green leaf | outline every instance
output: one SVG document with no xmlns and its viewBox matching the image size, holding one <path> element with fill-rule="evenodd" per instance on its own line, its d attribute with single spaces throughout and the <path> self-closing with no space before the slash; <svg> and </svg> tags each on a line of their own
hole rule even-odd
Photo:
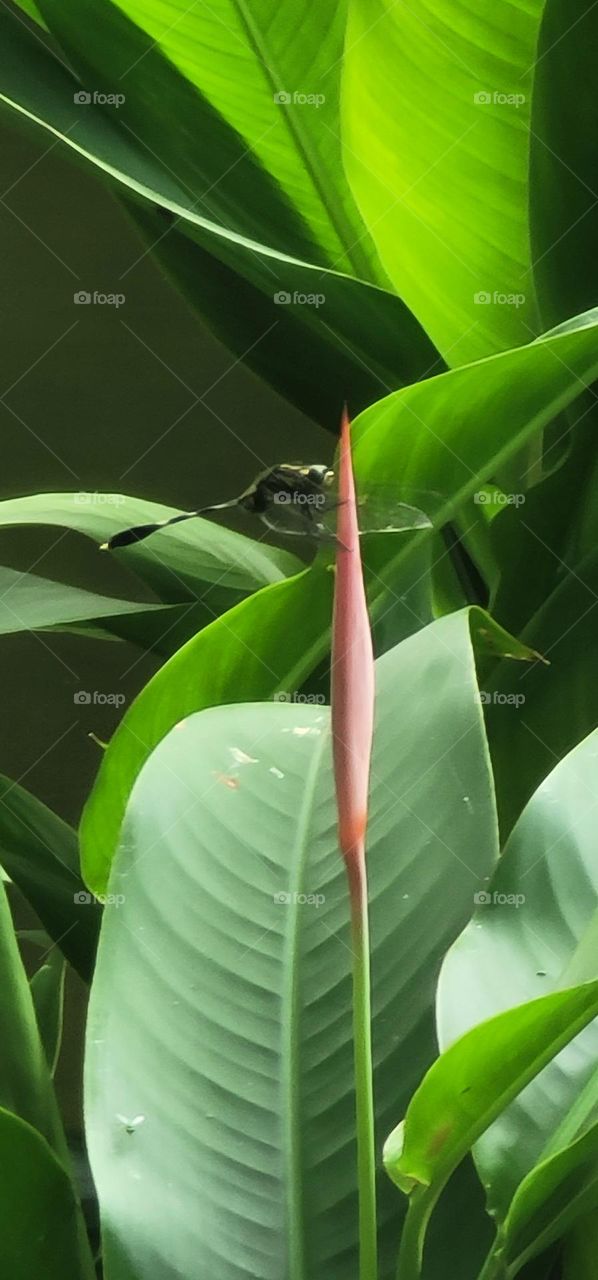
<svg viewBox="0 0 598 1280">
<path fill-rule="evenodd" d="M 598 229 L 595 189 L 596 165 L 598 161 L 597 105 L 591 82 L 594 50 L 598 33 L 598 16 L 595 9 L 581 0 L 544 0 L 535 69 L 530 140 L 530 231 L 538 296 L 545 324 L 557 324 L 569 315 L 595 304 L 598 284 L 593 247 Z"/>
<path fill-rule="evenodd" d="M 80 876 L 76 833 L 55 814 L 27 791 L 0 774 L 0 862 L 35 911 L 53 941 L 86 981 L 92 977 L 99 928 L 100 914 L 97 904 L 92 903 Z"/>
<path fill-rule="evenodd" d="M 549 666 L 533 665 L 524 673 L 500 663 L 485 682 L 487 723 L 496 780 L 501 830 L 507 835 L 535 790 L 554 766 L 598 724 L 598 691 L 595 687 L 593 658 L 598 640 L 598 620 L 594 606 L 598 591 L 598 554 L 594 552 L 582 559 L 561 567 L 555 587 L 521 632 L 521 639 L 534 648 L 540 648 L 550 662 Z"/>
<path fill-rule="evenodd" d="M 438 1011 L 440 1040 L 443 1045 L 489 1015 L 597 975 L 595 943 L 598 914 L 598 879 L 595 863 L 594 803 L 598 733 L 594 732 L 558 765 L 534 795 L 511 834 L 494 878 L 480 899 L 473 919 L 445 959 L 439 986 Z M 593 1026 L 538 1077 L 476 1145 L 475 1158 L 493 1211 L 504 1221 L 518 1187 L 536 1165 L 570 1143 L 597 1118 L 598 1076 L 596 1069 L 597 1026 Z"/>
<path fill-rule="evenodd" d="M 595 1210 L 598 1205 L 598 1123 L 574 1142 L 539 1165 L 524 1179 L 515 1195 L 500 1236 L 501 1259 L 507 1265 L 509 1280 L 517 1275 L 526 1263 L 564 1235 L 573 1226 L 591 1210 Z"/>
<path fill-rule="evenodd" d="M 30 1280 L 35 1276 L 46 1280 L 94 1280 L 95 1271 L 84 1236 L 84 1229 L 73 1187 L 64 1168 L 41 1135 L 30 1124 L 0 1108 L 0 1266 L 4 1275 L 13 1280 Z"/>
<path fill-rule="evenodd" d="M 53 947 L 38 969 L 31 980 L 30 986 L 35 1008 L 38 1026 L 51 1075 L 54 1075 L 60 1052 L 62 1038 L 65 976 L 66 972 L 66 963 L 58 949 Z"/>
<path fill-rule="evenodd" d="M 376 242 L 383 263 L 394 284 L 452 365 L 526 342 L 538 330 L 528 227 L 529 109 L 542 0 L 518 0 L 497 10 L 490 2 L 449 5 L 430 0 L 416 8 L 386 0 L 351 0 L 345 53 L 343 105 L 346 168 L 358 204 Z"/>
<path fill-rule="evenodd" d="M 105 892 L 111 862 L 130 791 L 138 772 L 152 750 L 172 728 L 190 714 L 207 706 L 258 699 L 297 698 L 303 682 L 326 650 L 332 603 L 332 577 L 323 569 L 308 571 L 257 593 L 207 627 L 185 645 L 151 679 L 125 714 L 102 760 L 96 782 L 84 809 L 80 831 L 82 863 L 86 881 L 95 892 Z"/>
<path fill-rule="evenodd" d="M 251 539 L 206 519 L 199 518 L 154 534 L 153 538 L 112 553 L 166 600 L 198 599 L 197 591 L 206 596 L 206 615 L 213 617 L 219 609 L 227 608 L 241 596 L 295 572 L 300 563 L 288 552 Z M 80 532 L 101 545 L 120 529 L 144 523 L 152 523 L 180 513 L 176 509 L 154 503 L 112 494 L 81 493 L 34 495 L 0 502 L 0 527 L 35 525 L 55 526 Z"/>
<path fill-rule="evenodd" d="M 86 1108 L 89 1149 L 103 1214 L 107 1280 L 193 1275 L 198 1280 L 247 1273 L 257 1280 L 288 1274 L 312 1280 L 344 1280 L 356 1271 L 357 1232 L 349 914 L 345 872 L 337 846 L 328 709 L 314 705 L 223 706 L 192 717 L 169 734 L 147 761 L 132 794 L 109 889 L 120 905 L 105 910 L 88 1026 Z M 430 1009 L 440 955 L 495 857 L 495 818 L 467 614 L 441 619 L 377 662 L 377 722 L 372 772 L 368 850 L 371 910 L 374 1049 L 378 1142 L 387 1131 L 400 1094 L 405 1103 L 435 1051 Z M 381 1280 L 393 1274 L 398 1214 L 393 1189 L 380 1177 Z"/>
<path fill-rule="evenodd" d="M 30 572 L 22 573 L 0 565 L 0 635 L 11 634 L 26 630 L 35 631 L 50 627 L 63 627 L 77 622 L 117 620 L 120 615 L 144 614 L 157 610 L 163 621 L 168 612 L 160 604 L 140 603 L 105 596 L 40 577 Z"/>
<path fill-rule="evenodd" d="M 563 1260 L 563 1280 L 594 1280 L 596 1252 L 598 1248 L 598 1222 L 596 1214 L 592 1212 L 571 1231 L 565 1242 Z"/>
<path fill-rule="evenodd" d="M 339 86 L 347 8 L 342 2 L 329 12 L 329 21 L 323 26 L 320 11 L 305 3 L 301 11 L 295 5 L 259 0 L 250 7 L 235 0 L 216 0 L 214 6 L 188 6 L 184 0 L 117 0 L 118 8 L 144 33 L 143 46 L 148 52 L 148 38 L 178 71 L 222 116 L 274 180 L 275 185 L 308 228 L 318 260 L 377 283 L 383 279 L 374 248 L 352 198 L 342 169 L 339 112 Z M 146 118 L 153 113 L 169 140 L 169 162 L 176 173 L 185 173 L 180 164 L 180 151 L 188 144 L 170 102 L 154 103 L 145 96 Z M 73 24 L 73 10 L 55 0 L 45 8 L 55 31 L 78 27 L 78 32 L 107 6 L 85 0 Z M 99 52 L 97 38 L 87 56 L 115 79 L 118 63 L 118 47 L 113 39 Z M 125 89 L 141 94 L 153 70 L 147 56 L 136 77 L 134 68 L 127 69 Z M 303 95 L 308 101 L 295 101 L 295 94 Z"/>
<path fill-rule="evenodd" d="M 392 1180 L 408 1195 L 424 1187 L 437 1194 L 459 1162 L 508 1104 L 566 1044 L 578 1034 L 598 1012 L 598 985 L 596 981 L 546 996 L 508 1010 L 478 1024 L 445 1050 L 430 1069 L 410 1104 L 405 1119 L 389 1136 L 385 1149 L 385 1167 Z"/>
<path fill-rule="evenodd" d="M 31 993 L 19 952 L 5 890 L 3 884 L 0 888 L 0 1020 L 3 1030 L 3 1050 L 0 1060 L 0 1106 L 17 1114 L 46 1138 L 61 1159 L 67 1160 L 66 1145 L 45 1056 L 39 1033 Z"/>
<path fill-rule="evenodd" d="M 137 201 L 142 229 L 194 305 L 239 357 L 269 377 L 276 357 L 275 385 L 330 429 L 337 431 L 339 408 L 349 386 L 358 408 L 370 402 L 382 386 L 395 387 L 424 376 L 440 364 L 437 351 L 402 301 L 389 292 L 323 268 L 312 261 L 312 243 L 278 188 L 251 156 L 242 141 L 148 39 L 112 5 L 96 0 L 92 8 L 61 10 L 73 62 L 107 58 L 109 69 L 89 68 L 90 82 L 122 95 L 126 73 L 125 103 L 111 112 L 73 101 L 82 86 L 6 8 L 0 12 L 0 99 L 20 119 L 49 133 L 53 145 L 59 140 L 74 157 L 91 165 L 120 195 Z M 323 295 L 324 303 L 276 305 L 274 294 L 305 298 Z M 49 21 L 58 25 L 59 7 L 53 3 L 47 13 Z M 174 245 L 169 244 L 171 227 L 178 231 Z M 140 139 L 150 122 L 155 133 Z M 195 240 L 185 245 L 182 229 Z M 226 305 L 234 284 L 234 304 Z M 210 142 L 198 148 L 197 138 Z"/>
</svg>

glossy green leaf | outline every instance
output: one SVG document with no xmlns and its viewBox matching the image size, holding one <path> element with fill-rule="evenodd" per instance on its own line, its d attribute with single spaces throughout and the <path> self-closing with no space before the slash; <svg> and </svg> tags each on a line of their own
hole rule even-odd
<svg viewBox="0 0 598 1280">
<path fill-rule="evenodd" d="M 565 1242 L 563 1253 L 563 1280 L 594 1280 L 595 1272 L 595 1261 L 598 1248 L 598 1219 L 596 1213 L 592 1212 L 570 1232 Z"/>
<path fill-rule="evenodd" d="M 3 866 L 35 911 L 50 937 L 85 980 L 89 981 L 92 975 L 100 920 L 99 904 L 92 903 L 80 875 L 76 833 L 55 814 L 26 790 L 0 774 L 0 860 Z"/>
<path fill-rule="evenodd" d="M 324 24 L 321 9 L 306 2 L 299 11 L 295 5 L 259 0 L 250 9 L 234 0 L 216 0 L 215 6 L 188 6 L 184 0 L 118 0 L 118 7 L 146 35 L 164 55 L 232 127 L 264 167 L 309 230 L 318 258 L 348 273 L 381 282 L 383 278 L 372 243 L 351 196 L 342 168 L 339 111 L 339 87 L 347 7 L 342 3 L 330 8 Z M 176 155 L 184 140 L 177 138 L 174 119 L 171 128 L 171 166 L 180 173 Z M 114 57 L 114 48 L 108 50 L 104 68 Z M 49 6 L 53 22 L 60 3 Z"/>
<path fill-rule="evenodd" d="M 160 604 L 140 603 L 104 596 L 65 584 L 42 578 L 30 572 L 25 574 L 0 565 L 0 634 L 11 634 L 26 630 L 35 631 L 50 627 L 64 627 L 77 622 L 103 622 L 117 619 L 120 615 L 145 614 L 156 610 L 163 620 L 168 613 Z"/>
<path fill-rule="evenodd" d="M 517 1275 L 529 1260 L 545 1250 L 549 1245 L 559 1240 L 590 1211 L 598 1208 L 598 1125 L 593 1125 L 588 1132 L 538 1166 L 524 1180 L 515 1195 L 500 1235 L 499 1245 L 501 1262 L 506 1265 L 509 1280 Z"/>
<path fill-rule="evenodd" d="M 266 1280 L 283 1275 L 340 1280 L 354 1274 L 357 1240 L 351 991 L 346 878 L 338 849 L 327 707 L 253 704 L 209 709 L 177 726 L 150 756 L 133 791 L 108 891 L 121 903 L 105 911 L 88 1027 L 86 1109 L 88 1144 L 105 1223 L 106 1280 L 223 1276 Z M 439 958 L 495 858 L 495 819 L 467 613 L 439 620 L 377 662 L 378 703 L 370 801 L 369 848 L 377 1123 L 380 1143 L 400 1098 L 406 1101 L 435 1052 L 430 1010 Z M 394 1275 L 397 1226 L 396 1195 L 380 1176 L 381 1280 Z"/>
<path fill-rule="evenodd" d="M 66 971 L 66 963 L 56 946 L 49 951 L 36 971 L 30 983 L 38 1026 L 50 1072 L 53 1077 L 61 1050 L 64 1004 L 64 991 Z"/>
<path fill-rule="evenodd" d="M 558 765 L 533 796 L 509 838 L 494 879 L 479 898 L 474 918 L 445 959 L 439 987 L 438 1008 L 440 1038 L 443 1045 L 491 1014 L 596 976 L 597 969 L 595 948 L 598 890 L 595 856 L 595 821 L 594 816 L 598 733 L 594 732 Z M 492 1207 L 504 1221 L 516 1190 L 534 1166 L 574 1140 L 595 1118 L 598 1089 L 596 1062 L 598 1027 L 593 1025 L 549 1066 L 476 1144 L 475 1158 Z"/>
<path fill-rule="evenodd" d="M 356 476 L 364 491 L 395 476 L 398 489 L 432 492 L 431 516 L 442 525 L 483 482 L 578 394 L 581 381 L 590 382 L 598 373 L 598 342 L 595 313 L 579 318 L 573 330 L 444 375 L 387 397 L 358 418 L 354 425 Z M 81 834 L 86 878 L 95 891 L 103 890 L 129 790 L 143 759 L 169 728 L 192 710 L 223 701 L 270 697 L 280 688 L 296 689 L 326 655 L 331 595 L 323 577 L 293 579 L 241 606 L 174 657 L 130 711 L 103 762 L 98 782 L 84 812 Z M 370 599 L 372 621 L 376 626 L 389 608 L 389 598 L 399 599 L 412 579 L 413 561 L 430 535 L 425 529 L 417 534 L 376 538 L 364 557 L 372 584 Z M 208 689 L 201 689 L 196 671 L 201 653 L 203 670 L 210 673 Z"/>
<path fill-rule="evenodd" d="M 3 1050 L 0 1060 L 0 1106 L 15 1113 L 34 1127 L 50 1143 L 61 1159 L 66 1159 L 66 1145 L 43 1048 L 40 1038 L 30 989 L 21 960 L 5 891 L 3 884 L 0 888 L 0 1018 L 3 1031 Z"/>
<path fill-rule="evenodd" d="M 32 1280 L 33 1276 L 50 1280 L 94 1280 L 95 1270 L 84 1238 L 82 1221 L 73 1188 L 66 1171 L 41 1135 L 26 1122 L 2 1108 L 0 1112 L 0 1266 L 4 1275 L 12 1280 Z"/>
<path fill-rule="evenodd" d="M 556 586 L 520 633 L 521 639 L 545 653 L 551 665 L 533 665 L 524 673 L 501 663 L 485 682 L 487 723 L 496 778 L 501 830 L 507 835 L 535 790 L 555 765 L 598 724 L 598 692 L 595 687 L 593 658 L 598 640 L 598 620 L 595 605 L 598 595 L 598 555 L 594 552 L 580 561 L 560 566 Z"/>
<path fill-rule="evenodd" d="M 452 366 L 526 342 L 538 328 L 530 254 L 528 212 L 529 114 L 534 59 L 544 0 L 519 0 L 499 10 L 491 0 L 447 6 L 444 0 L 427 0 L 416 8 L 386 0 L 351 0 L 345 53 L 343 111 L 345 163 L 355 196 L 390 277 Z"/>
<path fill-rule="evenodd" d="M 198 592 L 206 596 L 206 612 L 213 617 L 223 605 L 228 607 L 244 594 L 296 572 L 299 562 L 290 553 L 249 538 L 207 519 L 199 518 L 156 533 L 152 538 L 111 553 L 134 571 L 166 600 L 198 599 Z M 177 514 L 177 510 L 160 504 L 111 494 L 63 493 L 34 495 L 0 502 L 0 527 L 35 525 L 48 525 L 77 531 L 93 539 L 99 546 L 119 530 L 138 524 L 155 522 Z"/>
<path fill-rule="evenodd" d="M 276 358 L 275 386 L 335 432 L 340 405 L 349 387 L 358 408 L 372 401 L 381 385 L 394 387 L 416 379 L 439 367 L 438 353 L 406 306 L 393 294 L 316 265 L 296 214 L 241 140 L 135 25 L 105 0 L 86 0 L 86 6 L 47 6 L 47 19 L 62 32 L 71 56 L 92 85 L 126 96 L 118 111 L 98 110 L 93 103 L 74 101 L 82 86 L 6 9 L 0 11 L 0 99 L 21 120 L 50 133 L 53 144 L 59 140 L 74 157 L 90 165 L 122 195 L 137 202 L 144 234 L 194 305 L 238 356 L 269 377 Z M 234 283 L 235 306 L 224 305 Z M 169 242 L 172 227 L 178 232 L 173 246 Z M 185 246 L 182 228 L 193 238 Z M 292 300 L 276 304 L 278 293 Z"/>
<path fill-rule="evenodd" d="M 409 1106 L 406 1117 L 388 1138 L 385 1149 L 385 1168 L 392 1179 L 407 1195 L 423 1187 L 437 1194 L 454 1168 L 508 1104 L 566 1044 L 578 1034 L 598 1013 L 598 984 L 597 980 L 519 1005 L 478 1024 L 447 1048 L 431 1067 Z"/>
<path fill-rule="evenodd" d="M 139 771 L 152 750 L 179 721 L 204 707 L 253 699 L 295 699 L 300 696 L 301 685 L 326 652 L 332 605 L 332 581 L 331 574 L 322 569 L 307 571 L 255 594 L 205 628 L 155 674 L 125 714 L 103 758 L 94 788 L 83 811 L 80 833 L 83 869 L 86 881 L 95 892 L 104 892 L 130 790 Z"/>
<path fill-rule="evenodd" d="M 596 164 L 598 160 L 598 115 L 592 80 L 598 21 L 596 10 L 582 0 L 545 0 L 536 56 L 530 139 L 530 231 L 539 303 L 546 324 L 555 324 L 596 302 L 598 282 L 593 247 L 598 229 L 596 198 Z"/>
</svg>

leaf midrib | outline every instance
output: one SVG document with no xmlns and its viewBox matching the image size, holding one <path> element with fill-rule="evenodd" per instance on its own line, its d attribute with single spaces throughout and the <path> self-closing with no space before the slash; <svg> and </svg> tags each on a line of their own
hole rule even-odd
<svg viewBox="0 0 598 1280">
<path fill-rule="evenodd" d="M 305 1257 L 305 1228 L 303 1206 L 303 1177 L 301 1131 L 301 1098 L 300 1093 L 301 1051 L 299 983 L 301 934 L 299 894 L 305 892 L 305 875 L 309 851 L 308 838 L 315 794 L 323 755 L 330 736 L 326 731 L 319 741 L 308 770 L 293 848 L 289 889 L 291 896 L 289 907 L 289 923 L 285 937 L 281 999 L 281 1070 L 283 1130 L 283 1178 L 286 1191 L 286 1207 L 288 1218 L 288 1280 L 309 1280 Z"/>
</svg>

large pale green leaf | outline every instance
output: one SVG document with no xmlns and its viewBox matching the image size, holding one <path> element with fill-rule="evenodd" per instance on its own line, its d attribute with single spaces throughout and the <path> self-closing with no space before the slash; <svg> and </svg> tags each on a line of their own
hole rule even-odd
<svg viewBox="0 0 598 1280">
<path fill-rule="evenodd" d="M 86 981 L 92 976 L 100 919 L 98 904 L 91 902 L 80 875 L 76 833 L 53 812 L 18 784 L 0 774 L 0 862 L 35 911 L 51 939 Z"/>
<path fill-rule="evenodd" d="M 598 751 L 598 733 L 593 733 L 561 762 L 533 796 L 510 837 L 495 876 L 483 894 L 472 921 L 447 956 L 440 981 L 438 1015 L 441 1040 L 444 1044 L 490 1014 L 597 975 L 595 947 L 598 913 L 598 876 L 595 854 L 595 803 Z M 503 1220 L 518 1186 L 539 1161 L 567 1145 L 595 1118 L 598 1078 L 596 1074 L 597 1026 L 593 1025 L 530 1086 L 476 1145 L 476 1160 L 492 1207 Z"/>
<path fill-rule="evenodd" d="M 127 711 L 102 760 L 96 783 L 84 809 L 80 832 L 83 867 L 86 881 L 96 892 L 105 891 L 110 866 L 131 787 L 149 753 L 177 722 L 204 707 L 253 699 L 298 698 L 304 681 L 326 652 L 332 605 L 332 576 L 323 569 L 314 569 L 261 591 L 203 629 L 159 670 Z"/>
<path fill-rule="evenodd" d="M 452 365 L 524 342 L 538 329 L 531 262 L 528 216 L 529 114 L 536 46 L 544 0 L 520 0 L 498 7 L 493 0 L 471 0 L 453 5 L 444 0 L 420 0 L 414 5 L 382 0 L 351 0 L 345 53 L 343 115 L 346 167 L 357 202 L 376 242 L 387 273 Z"/>
<path fill-rule="evenodd" d="M 183 722 L 155 749 L 135 785 L 109 889 L 121 906 L 105 909 L 88 1029 L 86 1110 L 89 1150 L 103 1211 L 107 1280 L 186 1276 L 209 1280 L 300 1278 L 336 1280 L 355 1274 L 357 1234 L 349 921 L 345 874 L 338 850 L 327 707 L 252 704 L 208 710 Z M 435 1052 L 430 1009 L 439 958 L 495 858 L 495 818 L 467 613 L 442 619 L 380 658 L 368 845 L 372 933 L 374 1048 L 379 1142 Z M 393 1275 L 399 1222 L 396 1196 L 380 1179 L 382 1280 Z"/>
<path fill-rule="evenodd" d="M 424 376 L 438 366 L 438 353 L 410 312 L 397 296 L 316 264 L 292 208 L 238 136 L 135 25 L 105 0 L 87 0 L 85 8 L 53 4 L 47 14 L 60 29 L 74 61 L 93 90 L 125 93 L 125 102 L 110 111 L 73 100 L 82 86 L 6 9 L 0 10 L 0 99 L 20 120 L 39 127 L 114 185 L 118 193 L 138 202 L 143 232 L 199 311 L 233 350 L 327 427 L 336 431 L 340 404 L 349 391 L 358 408 L 372 401 L 381 386 L 395 387 Z M 293 299 L 282 305 L 273 300 L 280 293 Z M 198 243 L 184 243 L 182 228 Z M 172 147 L 185 151 L 173 162 Z M 141 137 L 150 126 L 159 133 Z M 178 229 L 171 245 L 171 227 Z"/>
<path fill-rule="evenodd" d="M 42 1136 L 20 1118 L 0 1107 L 0 1267 L 2 1274 L 11 1280 L 30 1280 L 34 1277 L 47 1280 L 94 1280 L 95 1270 L 84 1237 L 84 1230 L 73 1187 L 65 1170 Z"/>
</svg>

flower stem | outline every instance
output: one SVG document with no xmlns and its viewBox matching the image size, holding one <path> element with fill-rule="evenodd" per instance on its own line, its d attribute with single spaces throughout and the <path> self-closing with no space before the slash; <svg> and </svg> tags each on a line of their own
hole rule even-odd
<svg viewBox="0 0 598 1280">
<path fill-rule="evenodd" d="M 347 861 L 350 885 L 353 965 L 353 1015 L 359 1205 L 359 1280 L 377 1280 L 376 1171 L 371 1016 L 369 929 L 365 859 L 362 848 L 355 858 Z"/>
</svg>

